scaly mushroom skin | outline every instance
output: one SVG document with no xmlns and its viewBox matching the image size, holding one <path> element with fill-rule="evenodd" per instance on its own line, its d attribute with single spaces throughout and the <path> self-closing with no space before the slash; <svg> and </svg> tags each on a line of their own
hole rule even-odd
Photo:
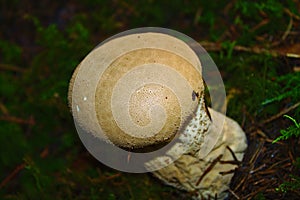
<svg viewBox="0 0 300 200">
<path fill-rule="evenodd" d="M 204 88 L 201 63 L 198 56 L 188 44 L 176 37 L 161 33 L 148 31 L 139 33 L 131 34 L 111 39 L 94 49 L 80 64 L 75 71 L 70 82 L 69 93 L 69 102 L 76 125 L 83 131 L 94 136 L 99 139 L 125 149 L 140 149 L 165 144 L 170 147 L 164 154 L 160 154 L 144 163 L 145 168 L 167 184 L 183 190 L 196 192 L 198 199 L 207 198 L 216 196 L 220 199 L 224 199 L 233 173 L 221 175 L 220 172 L 226 172 L 236 168 L 235 164 L 220 164 L 220 160 L 233 160 L 231 149 L 238 160 L 242 160 L 244 152 L 247 147 L 245 134 L 236 122 L 209 108 L 210 118 L 205 108 L 204 95 Z"/>
<path fill-rule="evenodd" d="M 181 144 L 174 145 L 174 149 L 171 149 L 165 156 L 159 157 L 146 164 L 147 168 L 155 167 L 165 162 L 172 163 L 167 166 L 159 170 L 152 172 L 156 177 L 162 180 L 165 184 L 190 192 L 195 192 L 194 199 L 208 199 L 217 197 L 217 199 L 225 199 L 228 195 L 227 191 L 228 191 L 230 182 L 235 172 L 231 172 L 238 166 L 234 162 L 222 164 L 220 161 L 235 161 L 230 150 L 232 150 L 237 160 L 240 161 L 243 159 L 245 149 L 247 148 L 247 143 L 245 135 L 243 131 L 235 121 L 227 117 L 226 117 L 222 132 L 217 142 L 211 152 L 210 152 L 205 156 L 201 155 L 201 149 L 194 151 L 189 151 L 185 153 L 178 159 L 173 162 L 172 158 L 177 156 L 173 154 L 179 151 L 175 151 Z M 210 108 L 209 109 L 212 121 L 217 121 L 219 117 L 223 117 L 221 113 L 217 112 Z M 216 129 L 215 125 L 212 123 L 208 131 L 207 135 L 213 134 Z M 194 121 L 198 124 L 198 119 Z"/>
</svg>

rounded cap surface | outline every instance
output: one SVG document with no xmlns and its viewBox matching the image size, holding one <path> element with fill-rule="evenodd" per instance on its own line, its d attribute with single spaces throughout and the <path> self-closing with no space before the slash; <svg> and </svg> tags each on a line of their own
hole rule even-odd
<svg viewBox="0 0 300 200">
<path fill-rule="evenodd" d="M 69 95 L 69 100 L 73 116 L 82 129 L 98 137 L 111 142 L 118 146 L 128 148 L 139 148 L 168 142 L 186 125 L 198 106 L 197 96 L 203 94 L 204 88 L 201 73 L 201 64 L 196 54 L 185 42 L 167 34 L 148 32 L 127 35 L 115 38 L 105 42 L 96 48 L 83 60 L 75 71 L 70 84 Z"/>
</svg>

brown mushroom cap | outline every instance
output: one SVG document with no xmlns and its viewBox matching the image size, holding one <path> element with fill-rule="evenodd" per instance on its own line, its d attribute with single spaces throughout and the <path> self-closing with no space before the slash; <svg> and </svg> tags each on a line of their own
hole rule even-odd
<svg viewBox="0 0 300 200">
<path fill-rule="evenodd" d="M 201 73 L 201 67 L 199 59 L 192 49 L 184 42 L 172 36 L 165 34 L 149 32 L 127 35 L 109 41 L 94 49 L 81 63 L 75 71 L 70 83 L 69 100 L 75 122 L 85 131 L 113 143 L 118 146 L 129 148 L 138 148 L 168 142 L 187 124 L 189 119 L 193 116 L 198 105 L 198 101 L 193 94 L 203 94 L 204 88 Z"/>
</svg>

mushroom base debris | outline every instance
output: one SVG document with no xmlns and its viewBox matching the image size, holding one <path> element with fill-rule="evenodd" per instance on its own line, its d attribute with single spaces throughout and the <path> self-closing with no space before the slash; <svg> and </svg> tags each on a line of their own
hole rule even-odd
<svg viewBox="0 0 300 200">
<path fill-rule="evenodd" d="M 210 147 L 208 146 L 204 147 L 203 140 L 196 142 L 194 137 L 190 137 L 190 143 L 195 144 L 195 143 L 199 144 L 198 150 L 194 150 L 198 148 L 188 148 L 186 152 L 177 160 L 171 158 L 176 158 L 176 153 L 183 153 L 178 148 L 182 147 L 183 143 L 178 143 L 173 146 L 165 156 L 157 158 L 147 163 L 146 167 L 150 169 L 162 165 L 163 162 L 172 162 L 170 165 L 152 173 L 166 184 L 174 187 L 183 190 L 193 193 L 195 199 L 208 199 L 217 197 L 217 199 L 225 199 L 228 195 L 229 184 L 239 163 L 243 158 L 245 149 L 247 148 L 247 142 L 245 134 L 239 125 L 233 120 L 214 110 L 209 108 L 212 122 L 218 122 L 221 118 L 225 119 L 223 127 L 220 134 L 215 134 L 221 124 L 211 123 L 204 136 L 210 140 L 212 140 L 211 136 L 216 137 L 214 136 L 218 135 L 217 140 L 210 152 L 206 155 L 201 149 Z M 198 109 L 197 114 L 204 112 L 203 109 Z M 198 108 L 202 107 L 201 102 Z M 201 121 L 197 121 L 198 125 Z M 196 118 L 199 120 L 202 118 Z M 203 130 L 199 131 L 203 133 Z"/>
</svg>

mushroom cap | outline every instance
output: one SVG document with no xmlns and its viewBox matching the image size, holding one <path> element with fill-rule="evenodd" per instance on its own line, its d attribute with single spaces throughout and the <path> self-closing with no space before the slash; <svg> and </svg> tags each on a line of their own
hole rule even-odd
<svg viewBox="0 0 300 200">
<path fill-rule="evenodd" d="M 204 89 L 201 73 L 201 65 L 198 57 L 188 44 L 172 35 L 154 32 L 144 32 L 131 34 L 114 38 L 104 42 L 96 48 L 79 64 L 72 77 L 69 89 L 69 102 L 75 122 L 85 132 L 124 148 L 139 148 L 161 144 L 168 142 L 188 124 L 189 120 L 195 113 L 199 102 L 197 96 L 202 97 Z"/>
</svg>

